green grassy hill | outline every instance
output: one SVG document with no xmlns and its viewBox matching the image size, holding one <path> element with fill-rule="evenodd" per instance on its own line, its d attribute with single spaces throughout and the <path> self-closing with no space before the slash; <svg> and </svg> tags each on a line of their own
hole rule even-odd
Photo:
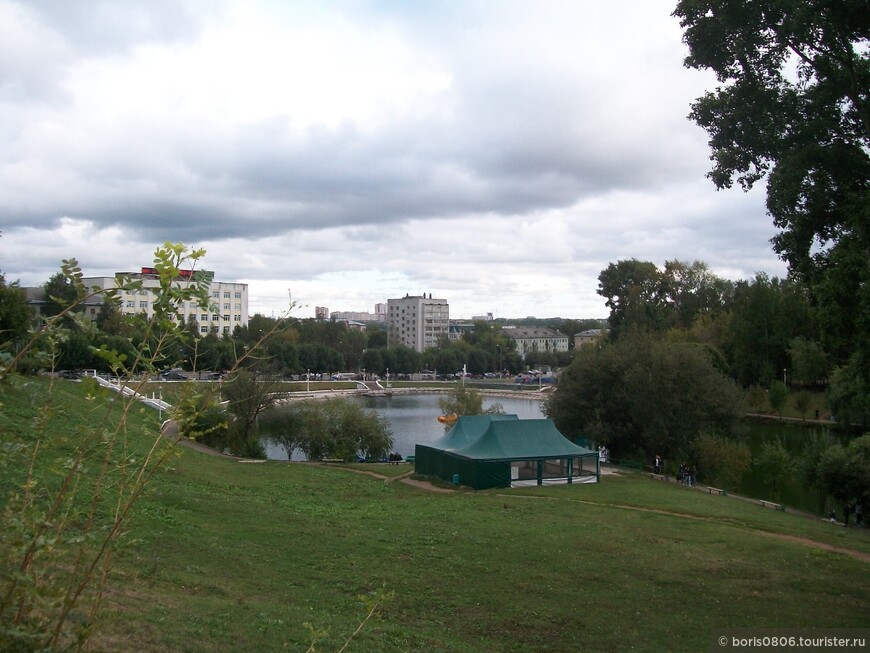
<svg viewBox="0 0 870 653">
<path fill-rule="evenodd" d="M 435 493 L 342 468 L 278 462 L 247 464 L 183 449 L 140 500 L 124 547 L 118 554 L 103 613 L 91 644 L 98 649 L 148 651 L 306 651 L 310 638 L 305 623 L 329 632 L 317 645 L 317 651 L 337 651 L 365 616 L 363 597 L 383 588 L 395 595 L 346 649 L 375 652 L 614 651 L 710 650 L 715 633 L 728 628 L 865 628 L 870 610 L 870 540 L 869 533 L 767 509 L 729 497 L 714 496 L 638 476 L 608 476 L 599 484 L 502 491 Z M 4 438 L 22 437 L 32 412 L 15 393 L 2 395 Z M 65 383 L 64 421 L 76 410 L 93 410 L 93 403 L 77 398 L 78 385 Z M 145 429 L 155 428 L 155 416 L 135 410 L 130 418 Z"/>
</svg>

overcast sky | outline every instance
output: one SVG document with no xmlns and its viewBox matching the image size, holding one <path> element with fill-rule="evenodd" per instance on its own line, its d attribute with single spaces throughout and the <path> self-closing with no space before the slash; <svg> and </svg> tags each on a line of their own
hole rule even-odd
<svg viewBox="0 0 870 653">
<path fill-rule="evenodd" d="M 282 314 L 293 297 L 296 317 L 313 317 L 315 306 L 366 312 L 390 297 L 427 293 L 449 300 L 452 319 L 492 312 L 497 317 L 607 317 L 596 276 L 610 263 L 622 259 L 704 261 L 720 276 L 736 280 L 763 271 L 781 277 L 786 269 L 770 249 L 774 229 L 764 209 L 763 190 L 717 192 L 705 175 L 711 167 L 705 133 L 686 118 L 693 100 L 716 86 L 713 75 L 688 69 L 673 0 L 567 0 L 272 2 L 210 0 L 0 1 L 0 269 L 9 281 L 41 286 L 67 258 L 76 257 L 89 277 L 150 266 L 156 246 L 169 240 L 207 249 L 205 265 L 219 280 L 249 283 L 251 313 Z"/>
</svg>

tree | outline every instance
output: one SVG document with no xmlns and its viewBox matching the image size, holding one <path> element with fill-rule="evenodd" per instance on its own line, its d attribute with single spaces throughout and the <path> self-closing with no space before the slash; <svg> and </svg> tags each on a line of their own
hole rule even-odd
<svg viewBox="0 0 870 653">
<path fill-rule="evenodd" d="M 805 386 L 814 386 L 827 377 L 829 369 L 828 357 L 819 343 L 808 339 L 801 335 L 792 339 L 789 345 L 788 353 L 791 361 L 791 374 L 792 380 Z"/>
<path fill-rule="evenodd" d="M 483 405 L 483 395 L 476 390 L 468 387 L 463 383 L 458 383 L 446 395 L 438 400 L 439 406 L 443 415 L 453 415 L 457 416 L 504 413 L 501 404 L 496 403 L 484 410 Z M 444 428 L 449 429 L 451 425 L 447 424 Z"/>
<path fill-rule="evenodd" d="M 456 354 L 452 348 L 439 348 L 435 349 L 427 350 L 428 361 L 427 364 L 432 369 L 444 373 L 454 373 L 461 367 Z"/>
<path fill-rule="evenodd" d="M 366 349 L 363 353 L 360 362 L 361 367 L 371 373 L 376 374 L 382 374 L 385 369 L 383 358 L 380 349 Z"/>
<path fill-rule="evenodd" d="M 773 442 L 765 442 L 762 446 L 759 454 L 754 463 L 761 471 L 764 484 L 772 491 L 774 499 L 779 500 L 784 486 L 787 482 L 793 478 L 796 465 L 791 455 L 782 443 L 778 440 Z"/>
<path fill-rule="evenodd" d="M 668 459 L 686 458 L 691 452 L 691 444 L 700 433 L 730 435 L 736 431 L 742 414 L 741 395 L 734 383 L 714 367 L 705 348 L 691 343 L 671 342 L 635 332 L 601 348 L 583 347 L 562 374 L 556 390 L 545 404 L 544 411 L 571 440 L 584 437 L 609 446 L 615 457 L 649 459 L 657 453 Z"/>
<path fill-rule="evenodd" d="M 80 297 L 84 297 L 87 291 L 84 288 L 76 286 L 76 279 L 71 278 L 62 272 L 57 272 L 43 285 L 46 303 L 43 310 L 43 314 L 48 317 L 57 315 L 69 307 L 74 305 Z"/>
<path fill-rule="evenodd" d="M 758 413 L 767 406 L 768 400 L 767 393 L 764 388 L 759 385 L 754 385 L 747 391 L 747 403 Z"/>
<path fill-rule="evenodd" d="M 701 433 L 693 445 L 701 476 L 715 485 L 735 491 L 739 491 L 741 478 L 750 468 L 752 462 L 750 449 L 745 443 L 737 440 Z"/>
<path fill-rule="evenodd" d="M 772 409 L 782 418 L 784 408 L 789 395 L 788 387 L 782 382 L 777 380 L 772 382 L 768 391 L 768 401 Z"/>
<path fill-rule="evenodd" d="M 795 459 L 798 480 L 807 486 L 818 490 L 820 497 L 818 511 L 818 515 L 824 515 L 827 501 L 827 492 L 822 477 L 820 462 L 828 449 L 837 442 L 830 434 L 820 431 L 812 431 L 805 436 L 800 455 Z"/>
<path fill-rule="evenodd" d="M 680 0 L 674 13 L 680 20 L 690 52 L 684 63 L 689 67 L 714 71 L 721 85 L 696 101 L 689 116 L 708 132 L 713 166 L 709 176 L 718 188 L 730 188 L 736 180 L 746 190 L 763 179 L 767 180 L 767 210 L 779 232 L 773 239 L 774 250 L 788 263 L 792 274 L 804 280 L 812 290 L 825 326 L 825 346 L 842 364 L 855 351 L 860 355 L 848 364 L 857 366 L 860 377 L 870 379 L 870 82 L 870 12 L 865 1 L 796 0 L 786 3 L 773 0 L 734 2 L 723 0 Z"/>
<path fill-rule="evenodd" d="M 855 360 L 859 357 L 857 353 L 849 364 L 836 368 L 831 377 L 831 382 L 828 394 L 828 402 L 831 408 L 834 420 L 847 426 L 858 425 L 865 429 L 870 428 L 870 378 L 860 375 L 860 364 Z"/>
<path fill-rule="evenodd" d="M 611 337 L 616 338 L 625 330 L 630 327 L 646 330 L 659 330 L 665 325 L 665 303 L 662 294 L 662 272 L 651 262 L 632 259 L 609 264 L 607 268 L 600 273 L 598 294 L 606 299 L 605 305 L 610 309 L 609 323 Z"/>
<path fill-rule="evenodd" d="M 31 317 L 30 312 L 24 292 L 17 283 L 7 284 L 4 276 L 0 273 L 0 346 L 19 340 L 25 336 Z"/>
<path fill-rule="evenodd" d="M 782 280 L 760 273 L 751 281 L 741 281 L 736 284 L 729 323 L 730 335 L 729 355 L 734 375 L 744 385 L 759 383 L 766 384 L 780 376 L 789 365 L 789 346 L 795 337 L 812 335 L 815 329 L 814 315 L 803 286 L 788 280 Z"/>
<path fill-rule="evenodd" d="M 844 502 L 859 501 L 866 507 L 870 501 L 870 433 L 850 441 L 848 445 L 844 447 L 838 444 L 828 448 L 822 455 L 818 464 L 818 474 L 823 488 L 831 495 Z"/>
<path fill-rule="evenodd" d="M 666 261 L 662 277 L 662 294 L 670 309 L 668 317 L 671 327 L 689 329 L 699 316 L 712 316 L 722 313 L 730 303 L 733 294 L 734 284 L 711 273 L 705 263 L 698 261 L 691 263 L 676 260 Z"/>
<path fill-rule="evenodd" d="M 803 420 L 806 420 L 806 415 L 809 410 L 812 403 L 812 395 L 806 391 L 801 391 L 794 396 L 794 405 Z"/>
<path fill-rule="evenodd" d="M 386 457 L 394 442 L 386 420 L 378 416 L 375 411 L 365 409 L 358 403 L 344 399 L 328 399 L 324 400 L 300 402 L 286 409 L 270 411 L 268 419 L 276 441 L 284 445 L 289 456 L 295 448 L 301 449 L 309 460 L 321 460 L 325 458 L 336 458 L 351 462 L 357 458 L 380 460 Z"/>
<path fill-rule="evenodd" d="M 227 409 L 235 418 L 231 427 L 236 432 L 230 437 L 229 447 L 235 455 L 255 455 L 259 457 L 265 457 L 255 437 L 257 418 L 266 410 L 274 405 L 279 398 L 279 382 L 272 376 L 261 369 L 248 368 L 239 370 L 223 386 L 222 393 L 228 402 Z"/>
<path fill-rule="evenodd" d="M 188 392 L 184 393 L 178 401 L 175 411 L 175 417 L 179 432 L 182 436 L 202 443 L 221 452 L 230 445 L 229 434 L 229 426 L 226 412 L 221 408 L 212 392 Z"/>
</svg>

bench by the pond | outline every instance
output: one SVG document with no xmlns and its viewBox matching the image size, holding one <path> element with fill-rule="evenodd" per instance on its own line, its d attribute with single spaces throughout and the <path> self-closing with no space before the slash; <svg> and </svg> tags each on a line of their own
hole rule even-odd
<svg viewBox="0 0 870 653">
<path fill-rule="evenodd" d="M 727 491 L 724 489 L 717 488 L 709 486 L 708 485 L 707 489 L 710 494 L 712 494 L 727 495 Z"/>
<path fill-rule="evenodd" d="M 761 499 L 760 502 L 763 507 L 767 508 L 771 508 L 776 510 L 785 512 L 785 507 L 781 504 L 766 500 Z"/>
<path fill-rule="evenodd" d="M 651 472 L 650 477 L 655 480 L 660 480 L 668 482 L 670 481 L 670 477 L 666 475 L 652 473 Z"/>
</svg>

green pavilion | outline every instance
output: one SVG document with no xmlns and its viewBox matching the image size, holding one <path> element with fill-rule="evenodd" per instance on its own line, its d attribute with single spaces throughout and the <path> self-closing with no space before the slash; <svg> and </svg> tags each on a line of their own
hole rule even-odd
<svg viewBox="0 0 870 653">
<path fill-rule="evenodd" d="M 495 414 L 487 415 L 462 416 L 442 438 L 429 445 L 417 444 L 415 448 L 415 470 L 417 474 L 436 477 L 446 481 L 480 489 L 572 483 L 598 482 L 600 475 L 599 453 L 573 443 L 564 436 L 550 419 L 519 419 L 516 415 Z"/>
</svg>

